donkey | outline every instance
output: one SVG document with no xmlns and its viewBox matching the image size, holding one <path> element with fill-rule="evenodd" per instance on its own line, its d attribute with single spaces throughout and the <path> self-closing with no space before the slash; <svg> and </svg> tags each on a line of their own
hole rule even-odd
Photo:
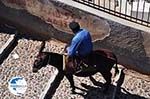
<svg viewBox="0 0 150 99">
<path fill-rule="evenodd" d="M 100 49 L 92 52 L 89 56 L 88 60 L 87 60 L 83 63 L 87 65 L 86 67 L 79 72 L 71 73 L 67 73 L 67 71 L 63 70 L 64 58 L 65 55 L 60 54 L 51 52 L 42 52 L 43 48 L 44 50 L 45 43 L 42 43 L 41 48 L 38 55 L 37 56 L 34 62 L 33 68 L 33 72 L 36 73 L 40 69 L 48 64 L 49 64 L 57 68 L 58 70 L 63 72 L 66 77 L 69 81 L 72 89 L 72 92 L 75 92 L 75 87 L 73 77 L 73 75 L 81 77 L 90 77 L 95 74 L 95 73 L 100 72 L 106 81 L 103 88 L 105 92 L 107 91 L 109 86 L 111 83 L 111 79 L 112 75 L 111 72 L 110 72 L 114 65 L 115 65 L 115 73 L 117 74 L 119 72 L 117 64 L 117 59 L 115 55 L 112 52 L 105 49 Z M 88 61 L 90 62 L 85 62 Z"/>
</svg>

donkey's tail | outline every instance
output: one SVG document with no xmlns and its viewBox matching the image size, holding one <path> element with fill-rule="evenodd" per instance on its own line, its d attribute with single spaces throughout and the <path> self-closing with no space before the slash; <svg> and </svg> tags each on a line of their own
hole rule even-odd
<svg viewBox="0 0 150 99">
<path fill-rule="evenodd" d="M 116 55 L 113 55 L 115 59 L 115 64 L 114 69 L 115 67 L 115 75 L 114 75 L 115 77 L 118 73 L 119 75 L 119 70 L 117 65 L 118 63 L 118 61 Z"/>
</svg>

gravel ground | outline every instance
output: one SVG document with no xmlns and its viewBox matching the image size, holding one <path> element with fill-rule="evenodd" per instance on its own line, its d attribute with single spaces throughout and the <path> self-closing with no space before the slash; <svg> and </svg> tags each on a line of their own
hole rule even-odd
<svg viewBox="0 0 150 99">
<path fill-rule="evenodd" d="M 150 76 L 143 75 L 136 72 L 135 71 L 127 70 L 125 73 L 125 78 L 123 83 L 121 87 L 122 87 L 121 92 L 117 93 L 118 95 L 118 99 L 150 99 Z"/>
<path fill-rule="evenodd" d="M 47 83 L 47 82 L 53 74 L 54 68 L 48 65 L 47 67 L 43 68 L 37 73 L 32 73 L 32 67 L 35 57 L 37 54 L 40 47 L 41 42 L 23 39 L 19 40 L 19 41 L 18 45 L 4 62 L 1 66 L 0 71 L 0 99 L 39 99 L 39 97 L 44 89 Z M 112 85 L 109 90 L 107 94 L 103 94 L 101 91 L 101 86 L 97 86 L 93 85 L 93 84 L 87 76 L 86 78 L 80 77 L 74 77 L 76 87 L 82 88 L 76 90 L 77 94 L 72 94 L 70 89 L 68 80 L 64 77 L 64 78 L 55 93 L 53 99 L 111 99 L 112 97 L 112 93 L 115 86 Z M 133 71 L 127 70 L 125 74 L 124 82 L 123 83 L 120 90 L 117 91 L 116 99 L 150 99 L 150 76 L 146 76 Z M 8 87 L 8 80 L 14 76 L 19 76 L 24 77 L 27 82 L 27 87 L 28 87 L 26 92 L 23 96 L 19 97 L 14 95 L 9 92 Z M 58 42 L 54 41 L 56 40 L 52 40 L 48 42 L 47 41 L 45 51 L 53 51 L 58 53 L 62 52 L 65 45 L 64 43 Z M 0 47 L 6 42 L 9 37 L 9 35 L 5 34 L 0 34 Z M 104 80 L 98 72 L 97 74 L 93 76 L 99 83 L 96 84 L 100 85 L 105 82 Z M 13 55 L 14 54 L 18 54 L 19 58 L 14 60 Z"/>
<path fill-rule="evenodd" d="M 78 77 L 74 77 L 75 83 L 76 86 L 84 90 L 82 90 L 82 91 L 78 89 L 77 92 L 77 94 L 71 94 L 71 90 L 69 86 L 68 80 L 66 78 L 62 81 L 53 98 L 54 99 L 112 99 L 114 88 L 117 86 L 111 85 L 107 94 L 104 94 L 102 93 L 100 85 L 105 82 L 101 75 L 98 72 L 97 74 L 93 76 L 99 83 L 97 84 L 98 86 L 93 85 L 89 78 Z M 150 99 L 150 76 L 143 75 L 138 73 L 134 71 L 128 70 L 126 70 L 125 74 L 121 87 L 118 87 L 116 94 L 116 98 L 114 99 Z"/>
<path fill-rule="evenodd" d="M 0 71 L 1 72 L 0 77 L 0 99 L 38 99 L 40 95 L 47 83 L 46 83 L 49 79 L 53 73 L 53 71 L 56 69 L 50 66 L 45 67 L 47 68 L 43 68 L 37 73 L 32 73 L 32 66 L 36 55 L 37 55 L 39 47 L 40 47 L 40 42 L 36 41 L 28 40 L 24 39 L 20 39 L 22 40 L 19 40 L 18 46 L 16 47 L 4 62 L 1 66 Z M 27 87 L 28 87 L 26 92 L 23 96 L 19 97 L 16 96 L 10 93 L 8 89 L 8 80 L 10 80 L 12 76 L 13 77 L 15 76 L 19 76 L 24 77 L 27 82 Z M 7 39 L 4 34 L 3 37 L 2 36 L 0 41 L 2 42 L 1 44 L 3 44 L 6 40 Z M 14 59 L 13 56 L 13 54 L 18 54 L 19 56 L 19 58 L 18 59 Z M 1 46 L 3 45 L 0 45 Z"/>
<path fill-rule="evenodd" d="M 5 44 L 8 39 L 9 39 L 10 35 L 8 34 L 1 33 L 0 36 L 0 49 L 4 43 Z"/>
</svg>

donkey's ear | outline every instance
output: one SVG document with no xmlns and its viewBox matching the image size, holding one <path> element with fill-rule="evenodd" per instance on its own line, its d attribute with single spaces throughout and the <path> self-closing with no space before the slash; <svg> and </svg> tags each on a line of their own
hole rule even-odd
<svg viewBox="0 0 150 99">
<path fill-rule="evenodd" d="M 40 51 L 38 52 L 42 52 L 45 47 L 45 41 L 42 41 Z"/>
</svg>

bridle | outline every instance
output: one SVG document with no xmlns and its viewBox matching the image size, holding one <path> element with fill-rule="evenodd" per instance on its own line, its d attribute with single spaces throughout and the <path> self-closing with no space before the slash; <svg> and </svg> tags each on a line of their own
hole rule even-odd
<svg viewBox="0 0 150 99">
<path fill-rule="evenodd" d="M 49 64 L 51 57 L 50 55 L 47 54 L 45 58 L 40 62 L 41 65 L 44 64 L 46 61 L 46 64 Z M 45 61 L 47 56 L 48 55 L 48 59 L 49 60 Z M 41 64 L 41 63 L 42 63 L 42 64 Z"/>
</svg>

